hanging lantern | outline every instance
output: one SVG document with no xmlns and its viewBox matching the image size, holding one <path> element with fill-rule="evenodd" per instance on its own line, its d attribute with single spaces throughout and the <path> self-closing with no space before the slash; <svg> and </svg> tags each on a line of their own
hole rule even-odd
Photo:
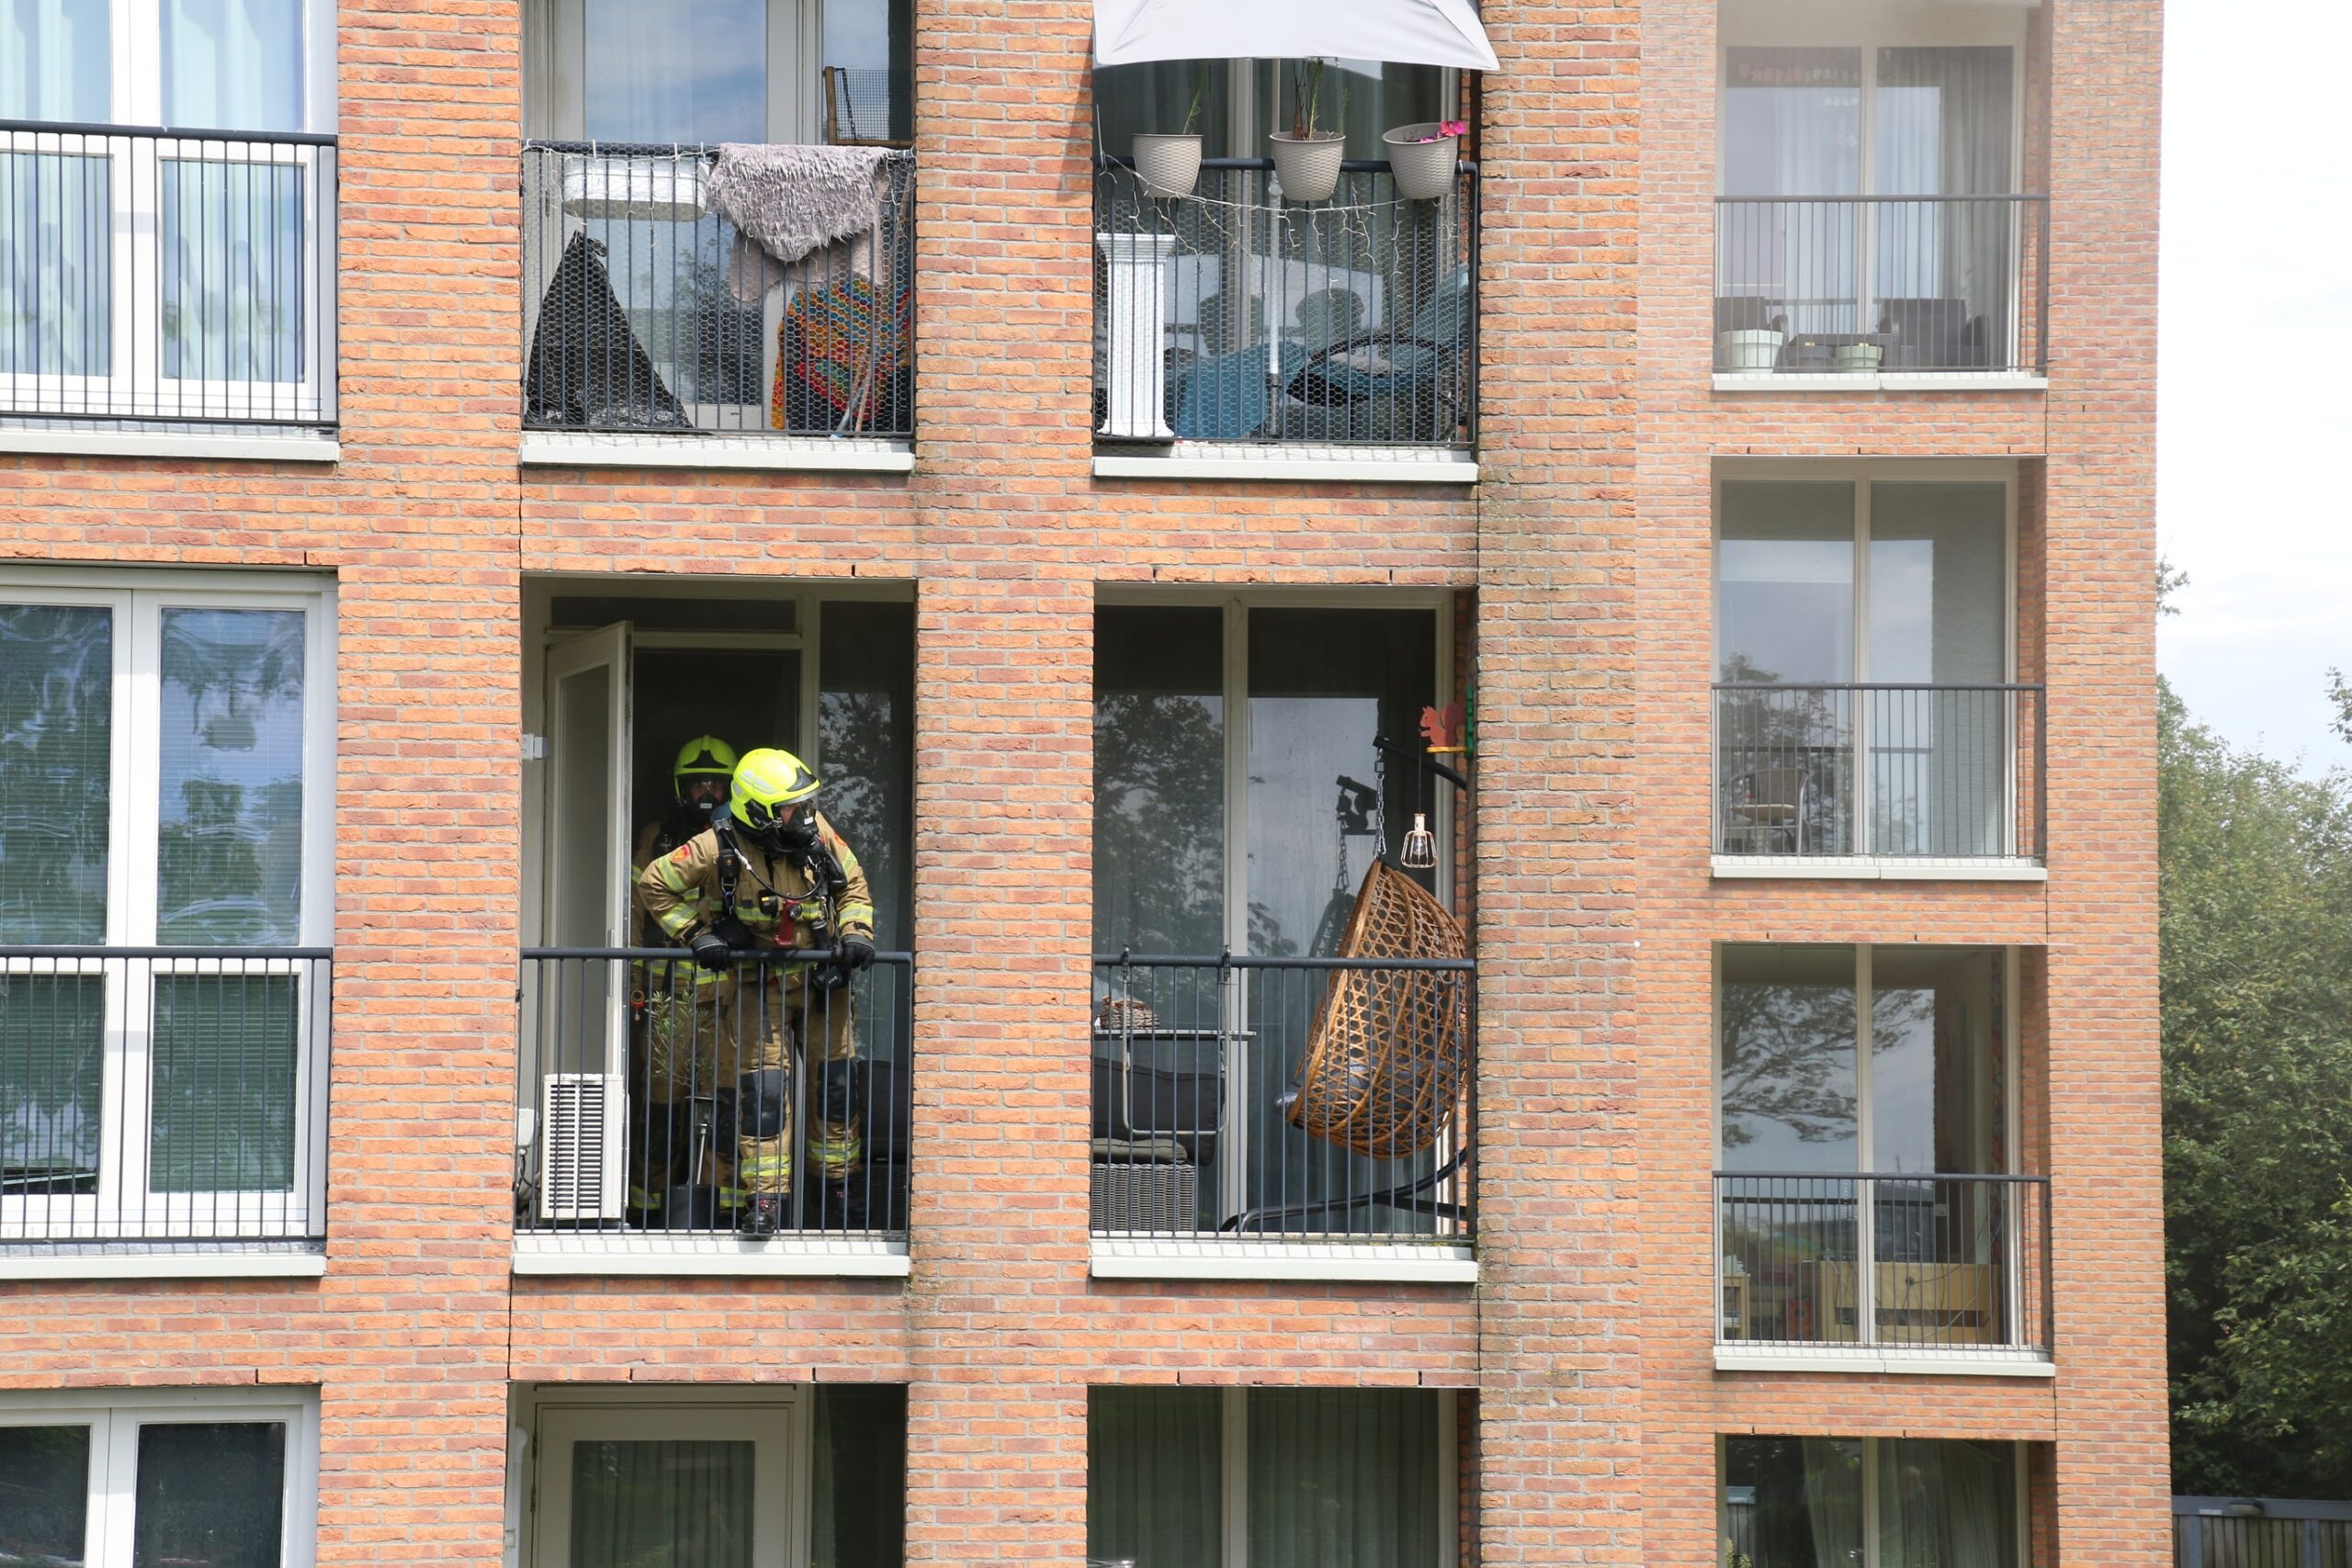
<svg viewBox="0 0 2352 1568">
<path fill-rule="evenodd" d="M 1411 830 L 1405 836 L 1399 863 L 1407 869 L 1420 870 L 1433 869 L 1436 864 L 1436 852 L 1433 835 L 1427 826 L 1425 813 L 1415 813 Z"/>
</svg>

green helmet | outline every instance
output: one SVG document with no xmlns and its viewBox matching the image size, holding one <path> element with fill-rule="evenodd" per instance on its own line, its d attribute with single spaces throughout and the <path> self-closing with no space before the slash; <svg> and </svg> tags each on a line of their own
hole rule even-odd
<svg viewBox="0 0 2352 1568">
<path fill-rule="evenodd" d="M 795 755 L 771 747 L 745 752 L 733 772 L 729 812 L 754 840 L 777 851 L 807 850 L 816 841 L 813 799 L 822 785 L 816 774 Z"/>
<path fill-rule="evenodd" d="M 680 804 L 687 803 L 690 779 L 713 777 L 730 782 L 738 762 L 737 752 L 724 741 L 713 736 L 704 734 L 686 742 L 677 755 L 673 768 L 673 790 Z"/>
</svg>

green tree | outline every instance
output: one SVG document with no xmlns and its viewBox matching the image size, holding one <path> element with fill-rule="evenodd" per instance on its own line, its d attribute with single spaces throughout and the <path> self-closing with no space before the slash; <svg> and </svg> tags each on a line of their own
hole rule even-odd
<svg viewBox="0 0 2352 1568">
<path fill-rule="evenodd" d="M 2192 717 L 2167 687 L 2160 693 L 2160 823 L 2165 1197 L 2175 1489 L 2183 1493 L 2352 1497 L 2352 769 L 2336 768 L 2319 779 L 2228 744 Z"/>
</svg>

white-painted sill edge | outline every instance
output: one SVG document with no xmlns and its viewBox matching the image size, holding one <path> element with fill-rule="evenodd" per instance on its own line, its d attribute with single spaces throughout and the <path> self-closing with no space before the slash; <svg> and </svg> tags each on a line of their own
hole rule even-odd
<svg viewBox="0 0 2352 1568">
<path fill-rule="evenodd" d="M 837 1237 L 778 1236 L 761 1243 L 714 1234 L 675 1236 L 531 1235 L 514 1236 L 512 1268 L 516 1275 L 767 1276 L 905 1278 L 910 1270 L 906 1243 Z"/>
<path fill-rule="evenodd" d="M 1092 460 L 1092 473 L 1096 479 L 1203 479 L 1247 481 L 1307 481 L 1467 485 L 1479 481 L 1479 463 L 1470 457 L 1415 451 L 1395 455 L 1295 454 L 1273 449 L 1208 453 L 1180 449 L 1162 455 L 1096 455 Z"/>
<path fill-rule="evenodd" d="M 911 443 L 868 438 L 835 440 L 821 437 L 764 436 L 741 437 L 679 435 L 638 437 L 561 432 L 525 432 L 519 440 L 518 463 L 525 467 L 596 467 L 853 472 L 906 475 L 915 467 Z"/>
<path fill-rule="evenodd" d="M 326 1261 L 323 1252 L 246 1251 L 225 1249 L 218 1251 L 175 1250 L 160 1252 L 62 1252 L 49 1257 L 23 1252 L 0 1256 L 0 1280 L 54 1280 L 304 1278 L 323 1278 Z"/>
<path fill-rule="evenodd" d="M 2049 385 L 2047 376 L 2011 373 L 1770 372 L 1713 372 L 1713 389 L 1719 392 L 1747 393 L 1760 392 L 2047 392 Z"/>
<path fill-rule="evenodd" d="M 1091 1240 L 1091 1273 L 1093 1277 L 1118 1279 L 1389 1282 L 1476 1284 L 1479 1274 L 1472 1249 L 1461 1247 L 1248 1242 L 1096 1236 Z"/>
<path fill-rule="evenodd" d="M 1714 855 L 1711 861 L 1712 875 L 1724 879 L 1814 879 L 1953 881 L 2045 883 L 2049 870 L 2040 863 L 2012 859 L 1974 859 L 1925 860 L 1904 858 Z"/>
<path fill-rule="evenodd" d="M 117 457 L 135 458 L 184 458 L 332 464 L 340 460 L 340 446 L 334 437 L 319 434 L 280 435 L 236 435 L 178 432 L 38 429 L 0 427 L 0 451 L 18 454 Z"/>
<path fill-rule="evenodd" d="M 2055 1364 L 2046 1356 L 2029 1351 L 1984 1352 L 1958 1355 L 1895 1348 L 1839 1350 L 1825 1348 L 1786 1352 L 1745 1349 L 1718 1344 L 1714 1348 L 1714 1368 L 1719 1371 L 1810 1372 L 1957 1376 L 2045 1379 L 2056 1376 Z"/>
</svg>

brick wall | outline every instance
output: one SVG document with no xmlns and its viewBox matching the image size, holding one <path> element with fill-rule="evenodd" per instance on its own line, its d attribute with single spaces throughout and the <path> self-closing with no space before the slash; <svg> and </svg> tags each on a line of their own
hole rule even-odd
<svg viewBox="0 0 2352 1568">
<path fill-rule="evenodd" d="M 345 7 L 341 23 L 342 461 L 337 466 L 0 457 L 0 553 L 17 558 L 330 570 L 340 590 L 337 948 L 328 1274 L 322 1282 L 1 1283 L 0 1382 L 13 1387 L 288 1382 L 322 1388 L 322 1562 L 493 1562 L 499 1549 L 511 1382 L 900 1380 L 910 1383 L 909 1559 L 920 1562 L 1075 1562 L 1084 1544 L 1085 1388 L 1102 1382 L 1417 1385 L 1464 1390 L 1465 1526 L 1487 1563 L 1702 1562 L 1713 1551 L 1715 1435 L 1747 1430 L 1975 1435 L 2036 1441 L 2050 1535 L 2069 1562 L 2154 1562 L 2162 1549 L 2164 1465 L 2154 1114 L 2149 473 L 2156 6 L 2148 0 L 2054 0 L 2050 48 L 2054 358 L 2049 393 L 1719 397 L 1710 390 L 1713 5 L 1487 6 L 1502 71 L 1483 85 L 1482 483 L 1477 487 L 1094 480 L 1089 472 L 1091 226 L 1086 6 L 1076 0 L 918 4 L 919 454 L 912 478 L 517 468 L 517 8 L 437 0 L 410 8 Z M 917 604 L 916 1099 L 911 1281 L 514 1279 L 508 1273 L 523 579 L 568 572 L 911 583 Z M 1087 1275 L 1085 1006 L 1090 934 L 1091 624 L 1098 583 L 1421 588 L 1455 593 L 1478 699 L 1482 1283 L 1479 1287 L 1098 1282 Z M 2051 1382 L 1715 1374 L 1709 1360 L 1710 951 L 1732 940 L 2013 942 L 2044 955 L 2048 1168 L 2056 1175 L 2061 1376 Z M 2052 880 L 2045 885 L 1714 883 L 1707 876 L 1710 473 L 1718 457 L 1974 457 L 2020 463 L 2021 642 L 2052 686 Z"/>
</svg>

